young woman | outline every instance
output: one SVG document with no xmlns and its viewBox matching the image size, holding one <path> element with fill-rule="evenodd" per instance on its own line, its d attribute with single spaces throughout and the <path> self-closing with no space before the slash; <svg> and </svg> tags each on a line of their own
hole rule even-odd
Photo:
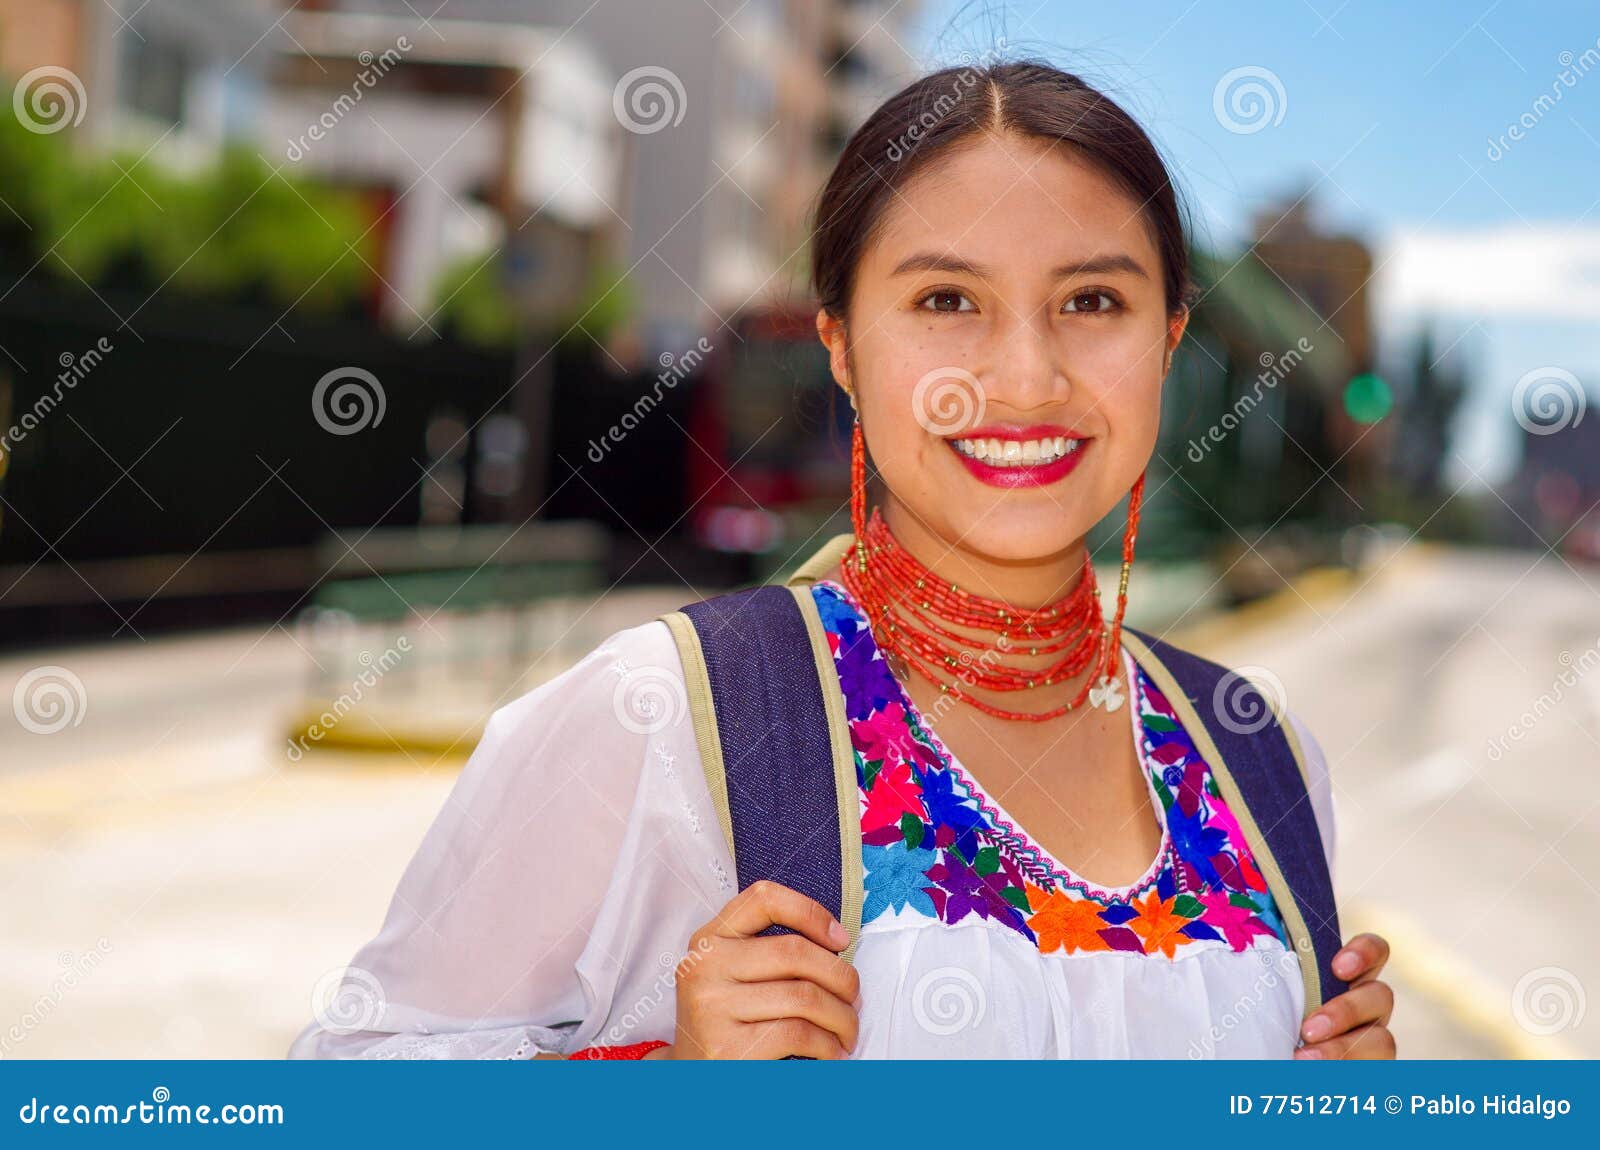
<svg viewBox="0 0 1600 1150">
<path fill-rule="evenodd" d="M 818 551 L 790 584 L 803 651 L 787 650 L 755 599 L 719 597 L 723 615 L 679 615 L 616 633 L 573 668 L 499 711 L 403 879 L 380 934 L 356 956 L 334 1001 L 294 1043 L 297 1057 L 1394 1057 L 1383 939 L 1363 934 L 1341 945 L 1331 895 L 1334 818 L 1323 753 L 1295 716 L 1268 710 L 1247 724 L 1208 712 L 1239 677 L 1121 625 L 1145 471 L 1156 445 L 1163 380 L 1188 319 L 1187 247 L 1172 186 L 1152 142 L 1119 106 L 1075 77 L 1039 63 L 933 73 L 888 100 L 850 140 L 820 199 L 812 254 L 818 325 L 836 381 L 855 411 L 853 532 Z M 837 763 L 838 839 L 830 811 L 812 827 L 782 825 L 804 802 L 781 769 L 818 733 L 789 718 L 731 747 L 713 725 L 760 694 L 781 712 L 811 653 Z M 843 856 L 835 908 L 772 878 L 822 830 Z M 1084 538 L 1130 495 L 1115 608 L 1103 612 Z M 706 670 L 728 629 L 757 629 L 773 656 Z M 765 790 L 734 774 L 735 760 L 778 764 Z M 883 489 L 869 515 L 866 485 L 869 455 Z"/>
</svg>

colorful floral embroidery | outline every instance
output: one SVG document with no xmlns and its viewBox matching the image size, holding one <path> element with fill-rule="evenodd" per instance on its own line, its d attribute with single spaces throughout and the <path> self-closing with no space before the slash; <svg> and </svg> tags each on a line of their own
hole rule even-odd
<svg viewBox="0 0 1600 1150">
<path fill-rule="evenodd" d="M 1074 876 L 1052 859 L 985 797 L 925 723 L 879 653 L 859 609 L 842 585 L 825 579 L 812 587 L 844 695 L 860 790 L 865 895 L 862 923 L 908 910 L 952 925 L 974 917 L 1015 931 L 1047 953 L 1121 951 L 1174 958 L 1180 949 L 1205 941 L 1243 951 L 1265 936 L 1289 945 L 1284 926 L 1237 821 L 1219 793 L 1212 774 L 1169 703 L 1140 667 L 1135 670 L 1142 757 L 1164 809 L 1163 843 L 1158 861 L 1142 880 L 1125 889 L 1105 891 Z"/>
</svg>

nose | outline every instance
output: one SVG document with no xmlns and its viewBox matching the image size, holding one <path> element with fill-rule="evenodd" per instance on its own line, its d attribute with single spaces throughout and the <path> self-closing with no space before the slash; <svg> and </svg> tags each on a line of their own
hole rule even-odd
<svg viewBox="0 0 1600 1150">
<path fill-rule="evenodd" d="M 1069 388 L 1064 364 L 1060 362 L 1061 350 L 1053 335 L 1048 315 L 1042 309 L 1032 316 L 1012 316 L 1012 323 L 996 325 L 995 331 L 998 344 L 991 360 L 996 369 L 993 380 L 986 381 L 990 400 L 1002 406 L 1026 410 L 1065 400 Z"/>
</svg>

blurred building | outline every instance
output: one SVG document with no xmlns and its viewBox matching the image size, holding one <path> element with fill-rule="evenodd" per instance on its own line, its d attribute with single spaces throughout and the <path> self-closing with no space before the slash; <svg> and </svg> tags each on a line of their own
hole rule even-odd
<svg viewBox="0 0 1600 1150">
<path fill-rule="evenodd" d="M 402 329 L 432 329 L 445 272 L 465 262 L 476 275 L 500 248 L 514 274 L 503 283 L 525 315 L 560 314 L 582 296 L 594 266 L 611 262 L 625 223 L 619 213 L 624 140 L 611 108 L 612 78 L 581 38 L 550 29 L 435 19 L 425 27 L 414 17 L 298 10 L 286 15 L 270 52 L 269 85 L 258 130 L 272 160 L 371 196 L 381 242 L 379 265 L 386 318 Z"/>
<path fill-rule="evenodd" d="M 191 165 L 208 162 L 227 138 L 248 136 L 259 104 L 265 54 L 253 50 L 273 24 L 280 5 L 269 0 L 19 0 L 0 0 L 0 72 L 16 81 L 39 68 L 37 84 L 55 83 L 75 123 L 82 113 L 80 139 L 95 148 L 154 149 L 164 162 Z"/>
<path fill-rule="evenodd" d="M 1582 418 L 1581 410 L 1578 418 L 1553 429 L 1544 425 L 1522 428 L 1522 463 L 1502 494 L 1509 511 L 1500 526 L 1507 538 L 1519 545 L 1542 548 L 1553 547 L 1574 558 L 1600 559 L 1600 421 Z"/>
<path fill-rule="evenodd" d="M 1253 217 L 1253 252 L 1263 266 L 1316 317 L 1315 331 L 1308 333 L 1315 342 L 1338 341 L 1351 377 L 1372 372 L 1378 358 L 1371 315 L 1369 289 L 1375 266 L 1371 249 L 1358 237 L 1324 228 L 1317 222 L 1309 191 L 1293 199 L 1268 206 Z M 1335 457 L 1339 458 L 1354 487 L 1371 492 L 1384 470 L 1394 444 L 1391 422 L 1365 422 L 1349 412 L 1346 391 L 1338 387 L 1331 392 L 1326 431 Z"/>
<path fill-rule="evenodd" d="M 807 213 L 838 149 L 871 107 L 918 69 L 900 47 L 916 0 L 655 0 L 649 3 L 591 3 L 587 0 L 451 0 L 450 19 L 539 26 L 591 44 L 616 79 L 612 108 L 631 135 L 623 193 L 612 206 L 626 221 L 625 259 L 641 325 L 639 333 L 647 351 L 680 353 L 703 332 L 719 329 L 739 311 L 805 295 Z M 415 27 L 414 41 L 443 47 L 449 30 L 411 0 L 322 0 L 317 8 L 382 12 Z"/>
</svg>

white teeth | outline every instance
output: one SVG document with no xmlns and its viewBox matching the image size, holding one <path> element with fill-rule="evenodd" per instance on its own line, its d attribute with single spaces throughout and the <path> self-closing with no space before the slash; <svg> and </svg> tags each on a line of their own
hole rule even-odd
<svg viewBox="0 0 1600 1150">
<path fill-rule="evenodd" d="M 995 466 L 1033 466 L 1051 462 L 1077 449 L 1080 441 L 1065 437 L 1057 437 L 1023 441 L 993 438 L 971 439 L 958 439 L 949 441 L 961 453 Z"/>
</svg>

